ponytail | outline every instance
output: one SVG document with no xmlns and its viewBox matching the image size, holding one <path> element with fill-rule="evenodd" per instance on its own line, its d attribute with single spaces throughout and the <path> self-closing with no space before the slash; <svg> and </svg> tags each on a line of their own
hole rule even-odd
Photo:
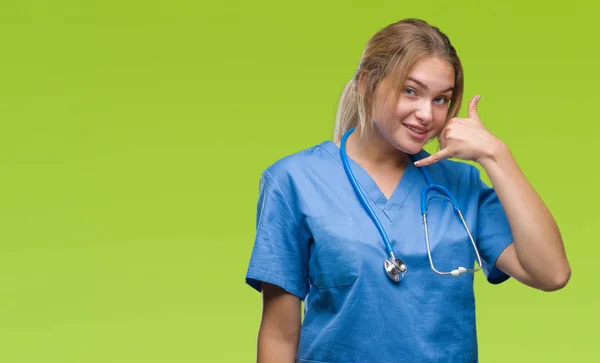
<svg viewBox="0 0 600 363">
<path fill-rule="evenodd" d="M 358 99 L 356 84 L 353 77 L 353 79 L 345 85 L 338 106 L 334 130 L 334 142 L 340 141 L 344 133 L 351 128 L 359 126 L 360 122 Z"/>
</svg>

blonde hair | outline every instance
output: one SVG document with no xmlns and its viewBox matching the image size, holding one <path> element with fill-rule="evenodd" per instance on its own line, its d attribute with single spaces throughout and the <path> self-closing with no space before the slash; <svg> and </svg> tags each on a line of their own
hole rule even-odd
<svg viewBox="0 0 600 363">
<path fill-rule="evenodd" d="M 461 107 L 464 85 L 462 64 L 455 50 L 448 37 L 437 28 L 422 20 L 410 18 L 390 24 L 376 33 L 368 42 L 361 57 L 357 71 L 349 82 L 345 85 L 338 106 L 334 131 L 334 141 L 338 142 L 346 131 L 354 127 L 359 128 L 366 133 L 372 126 L 372 108 L 375 92 L 384 80 L 391 82 L 391 96 L 395 96 L 395 92 L 400 89 L 408 77 L 408 73 L 414 64 L 425 57 L 436 57 L 446 61 L 453 67 L 455 78 L 454 90 L 449 105 L 448 120 L 456 116 Z"/>
</svg>

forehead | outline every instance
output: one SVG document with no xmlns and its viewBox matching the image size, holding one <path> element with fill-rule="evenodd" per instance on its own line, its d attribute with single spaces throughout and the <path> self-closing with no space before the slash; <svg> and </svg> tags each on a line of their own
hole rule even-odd
<svg viewBox="0 0 600 363">
<path fill-rule="evenodd" d="M 410 70 L 407 75 L 409 79 L 420 83 L 430 90 L 435 91 L 443 91 L 454 86 L 454 80 L 455 76 L 453 66 L 446 61 L 438 58 L 429 57 L 418 61 Z"/>
</svg>

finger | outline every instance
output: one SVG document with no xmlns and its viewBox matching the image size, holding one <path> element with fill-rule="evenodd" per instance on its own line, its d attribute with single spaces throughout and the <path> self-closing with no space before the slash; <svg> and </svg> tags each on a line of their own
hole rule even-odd
<svg viewBox="0 0 600 363">
<path fill-rule="evenodd" d="M 440 149 L 445 149 L 447 144 L 446 138 L 444 133 L 444 135 L 438 138 L 438 142 L 440 147 Z"/>
<path fill-rule="evenodd" d="M 446 147 L 445 146 L 448 136 L 451 131 L 455 126 L 455 123 L 459 122 L 456 119 L 453 119 L 452 122 L 447 125 L 442 130 L 439 134 L 438 136 L 438 140 L 442 149 Z"/>
<path fill-rule="evenodd" d="M 477 111 L 478 103 L 481 97 L 482 96 L 478 95 L 474 97 L 473 97 L 469 103 L 468 108 L 468 114 L 469 118 L 473 118 L 479 120 L 479 117 Z"/>
<path fill-rule="evenodd" d="M 450 157 L 451 153 L 449 149 L 445 148 L 427 157 L 415 162 L 415 165 L 420 167 L 425 166 L 427 166 L 446 158 Z"/>
<path fill-rule="evenodd" d="M 446 141 L 448 130 L 449 129 L 443 129 L 438 136 L 438 142 L 440 146 L 440 149 L 444 149 L 446 145 Z"/>
<path fill-rule="evenodd" d="M 438 135 L 436 139 L 437 142 L 441 150 L 442 149 L 444 148 L 445 141 L 441 135 Z"/>
</svg>

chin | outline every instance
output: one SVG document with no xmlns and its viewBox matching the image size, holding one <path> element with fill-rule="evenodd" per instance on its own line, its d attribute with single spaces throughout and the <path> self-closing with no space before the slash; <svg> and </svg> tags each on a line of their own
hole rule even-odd
<svg viewBox="0 0 600 363">
<path fill-rule="evenodd" d="M 413 155 L 419 153 L 422 149 L 422 147 L 413 147 L 409 148 L 405 148 L 402 151 L 410 155 Z"/>
<path fill-rule="evenodd" d="M 423 148 L 426 144 L 426 142 L 417 142 L 410 140 L 407 141 L 403 140 L 399 140 L 395 142 L 395 147 L 399 150 L 405 153 L 413 155 L 419 153 Z"/>
</svg>

